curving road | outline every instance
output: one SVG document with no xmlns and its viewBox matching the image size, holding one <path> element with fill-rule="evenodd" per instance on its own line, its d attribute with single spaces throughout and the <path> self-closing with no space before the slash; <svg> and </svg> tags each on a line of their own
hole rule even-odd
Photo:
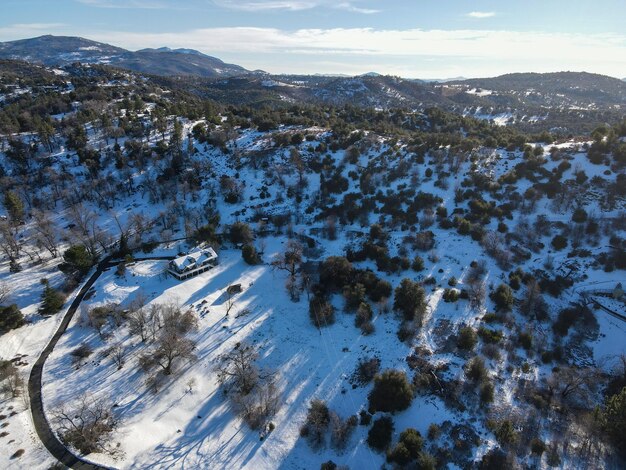
<svg viewBox="0 0 626 470">
<path fill-rule="evenodd" d="M 39 438 L 50 453 L 61 463 L 67 467 L 79 470 L 104 470 L 108 468 L 87 461 L 75 455 L 66 448 L 57 437 L 51 428 L 44 411 L 42 397 L 42 379 L 44 364 L 63 334 L 88 291 L 105 270 L 118 264 L 108 257 L 98 264 L 96 270 L 82 287 L 70 305 L 58 329 L 33 366 L 28 381 L 28 389 L 30 400 L 30 407 L 34 425 Z M 158 260 L 170 260 L 174 257 L 146 257 L 142 258 L 135 258 L 135 261 Z"/>
</svg>

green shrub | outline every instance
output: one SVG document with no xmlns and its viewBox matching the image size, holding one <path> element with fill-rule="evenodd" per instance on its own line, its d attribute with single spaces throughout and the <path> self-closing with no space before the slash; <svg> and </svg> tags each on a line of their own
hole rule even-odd
<svg viewBox="0 0 626 470">
<path fill-rule="evenodd" d="M 254 246 L 249 244 L 242 246 L 242 257 L 245 262 L 250 265 L 255 265 L 260 262 L 260 258 Z"/>
<path fill-rule="evenodd" d="M 494 344 L 498 343 L 502 340 L 503 336 L 503 332 L 500 330 L 492 330 L 481 326 L 478 331 L 478 334 L 484 342 L 490 344 Z"/>
<path fill-rule="evenodd" d="M 532 339 L 533 341 L 532 333 L 528 332 L 521 332 L 518 337 L 518 342 L 522 347 L 523 348 L 528 351 L 532 348 Z"/>
<path fill-rule="evenodd" d="M 23 315 L 16 305 L 14 304 L 4 307 L 0 306 L 0 334 L 4 333 L 10 330 L 18 328 L 25 324 L 25 320 Z"/>
<path fill-rule="evenodd" d="M 533 438 L 530 443 L 531 451 L 534 454 L 540 456 L 545 452 L 547 448 L 545 444 L 541 439 L 537 438 Z"/>
<path fill-rule="evenodd" d="M 318 328 L 331 325 L 335 322 L 335 311 L 333 305 L 323 297 L 317 296 L 313 296 L 309 303 L 309 315 L 312 322 Z"/>
<path fill-rule="evenodd" d="M 384 451 L 390 445 L 394 426 L 392 418 L 384 416 L 376 420 L 368 433 L 367 442 L 369 446 L 378 451 Z"/>
<path fill-rule="evenodd" d="M 557 235 L 552 239 L 551 244 L 554 249 L 558 251 L 562 250 L 566 248 L 568 244 L 567 238 L 565 236 L 561 235 Z"/>
<path fill-rule="evenodd" d="M 500 284 L 495 291 L 490 294 L 491 300 L 495 303 L 496 311 L 503 310 L 511 310 L 512 307 L 515 301 L 512 290 L 509 286 L 504 284 Z"/>
<path fill-rule="evenodd" d="M 482 384 L 480 391 L 480 400 L 482 404 L 485 404 L 493 402 L 494 398 L 494 387 L 492 383 L 488 382 Z"/>
<path fill-rule="evenodd" d="M 456 302 L 459 298 L 459 291 L 456 289 L 450 289 L 446 288 L 444 291 L 442 298 L 443 298 L 444 302 L 451 303 Z"/>
<path fill-rule="evenodd" d="M 460 328 L 458 337 L 457 342 L 457 347 L 464 350 L 472 350 L 475 346 L 477 342 L 477 335 L 475 331 L 472 327 L 464 326 Z"/>
<path fill-rule="evenodd" d="M 479 356 L 475 356 L 466 363 L 464 367 L 466 376 L 471 380 L 475 382 L 482 382 L 487 379 L 488 373 L 483 359 Z"/>
<path fill-rule="evenodd" d="M 369 395 L 370 408 L 379 411 L 390 412 L 397 411 L 401 411 L 409 407 L 413 398 L 413 390 L 405 372 L 397 370 L 387 370 L 375 378 L 373 388 Z"/>
</svg>

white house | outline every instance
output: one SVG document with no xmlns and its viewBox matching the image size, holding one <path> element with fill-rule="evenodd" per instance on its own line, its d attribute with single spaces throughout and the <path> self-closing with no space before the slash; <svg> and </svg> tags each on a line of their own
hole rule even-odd
<svg viewBox="0 0 626 470">
<path fill-rule="evenodd" d="M 217 264 L 218 255 L 210 246 L 209 248 L 195 249 L 194 251 L 170 261 L 167 271 L 179 280 L 184 280 L 211 269 Z"/>
</svg>

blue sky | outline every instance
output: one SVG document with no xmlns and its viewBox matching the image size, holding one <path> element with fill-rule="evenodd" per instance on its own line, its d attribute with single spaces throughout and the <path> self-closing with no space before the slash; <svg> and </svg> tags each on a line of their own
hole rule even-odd
<svg viewBox="0 0 626 470">
<path fill-rule="evenodd" d="M 0 42 L 46 34 L 77 35 L 135 50 L 146 47 L 190 47 L 250 69 L 262 69 L 274 73 L 330 73 L 357 74 L 371 71 L 408 77 L 429 78 L 491 76 L 509 72 L 528 71 L 542 72 L 568 70 L 596 72 L 626 78 L 626 0 L 528 0 L 522 1 L 448 0 L 79 0 L 3 0 L 0 20 Z"/>
</svg>

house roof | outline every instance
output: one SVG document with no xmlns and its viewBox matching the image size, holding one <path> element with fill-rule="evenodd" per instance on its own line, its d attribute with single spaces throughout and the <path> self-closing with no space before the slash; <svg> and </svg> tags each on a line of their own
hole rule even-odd
<svg viewBox="0 0 626 470">
<path fill-rule="evenodd" d="M 184 255 L 172 260 L 173 265 L 175 266 L 177 270 L 181 272 L 190 267 L 200 266 L 201 265 L 208 260 L 209 261 L 217 259 L 218 255 L 213 249 L 214 248 L 209 247 L 204 249 L 196 249 L 188 254 Z"/>
</svg>

